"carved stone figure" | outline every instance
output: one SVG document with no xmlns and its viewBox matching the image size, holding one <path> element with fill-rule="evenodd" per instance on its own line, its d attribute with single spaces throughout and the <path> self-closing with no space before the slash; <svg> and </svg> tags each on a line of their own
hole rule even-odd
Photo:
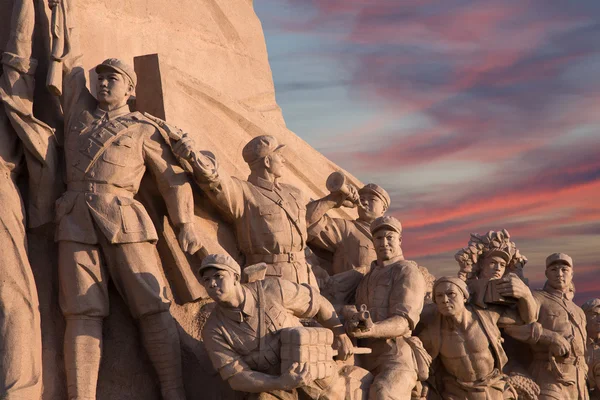
<svg viewBox="0 0 600 400">
<path fill-rule="evenodd" d="M 583 304 L 582 308 L 585 314 L 587 323 L 586 325 L 588 340 L 587 342 L 586 357 L 588 368 L 588 381 L 590 389 L 590 397 L 593 399 L 600 399 L 600 299 L 594 298 Z"/>
<path fill-rule="evenodd" d="M 529 323 L 535 320 L 538 316 L 528 314 L 528 310 L 537 308 L 524 304 L 518 313 L 516 308 L 497 305 L 493 305 L 484 309 L 467 303 L 469 296 L 467 285 L 462 279 L 455 277 L 441 277 L 434 283 L 433 298 L 436 308 L 432 308 L 422 316 L 419 335 L 425 347 L 434 360 L 438 359 L 440 368 L 436 368 L 436 383 L 444 399 L 462 399 L 466 400 L 487 399 L 491 400 L 516 399 L 516 392 L 508 382 L 508 377 L 503 372 L 503 368 L 507 361 L 507 357 L 502 346 L 500 328 L 509 325 Z M 502 278 L 501 288 L 508 288 L 512 295 L 523 303 L 535 303 L 532 294 L 525 284 L 515 275 Z"/>
<path fill-rule="evenodd" d="M 530 366 L 530 373 L 541 389 L 540 400 L 551 399 L 581 399 L 585 400 L 589 398 L 586 383 L 587 365 L 584 356 L 587 343 L 586 325 L 584 311 L 570 300 L 570 294 L 573 275 L 573 261 L 569 255 L 562 253 L 554 253 L 546 258 L 546 273 L 547 281 L 542 290 L 532 292 L 539 306 L 539 316 L 537 321 L 530 325 L 506 327 L 505 332 L 517 339 L 529 343 L 533 353 L 533 360 Z"/>
<path fill-rule="evenodd" d="M 390 203 L 390 198 L 387 192 L 379 186 L 371 183 L 358 190 L 352 185 L 346 185 L 350 190 L 333 192 L 321 199 L 312 202 L 307 205 L 307 218 L 309 239 L 310 245 L 327 250 L 333 253 L 333 260 L 331 281 L 328 285 L 332 286 L 334 304 L 351 304 L 354 299 L 355 290 L 363 276 L 368 272 L 371 263 L 376 257 L 369 225 L 377 218 L 382 216 L 389 207 Z M 331 217 L 326 214 L 328 210 L 343 206 L 356 206 L 358 203 L 358 219 L 352 220 Z"/>
<path fill-rule="evenodd" d="M 368 372 L 355 367 L 344 367 L 342 371 L 338 371 L 330 356 L 330 344 L 312 340 L 308 347 L 301 347 L 302 342 L 311 341 L 310 329 L 322 332 L 323 328 L 303 328 L 299 318 L 316 318 L 322 326 L 332 331 L 339 354 L 343 360 L 353 353 L 352 345 L 331 304 L 311 286 L 277 278 L 251 279 L 249 283 L 240 283 L 241 267 L 229 255 L 208 255 L 202 262 L 199 272 L 200 279 L 210 296 L 217 304 L 203 328 L 202 336 L 205 346 L 215 368 L 223 379 L 235 390 L 254 394 L 250 398 L 271 399 L 297 399 L 299 391 L 314 399 L 344 399 L 347 392 L 344 387 L 345 375 L 355 376 L 359 373 L 361 380 L 369 382 Z M 322 369 L 333 369 L 332 374 Z"/>
<path fill-rule="evenodd" d="M 136 86 L 136 75 L 132 68 L 118 59 L 108 59 L 96 67 L 98 100 L 93 97 L 86 87 L 85 72 L 81 66 L 77 52 L 76 35 L 70 32 L 72 52 L 65 58 L 61 101 L 65 116 L 65 157 L 67 190 L 57 203 L 57 240 L 59 244 L 60 305 L 66 320 L 64 349 L 69 399 L 96 399 L 96 385 L 102 350 L 102 320 L 109 314 L 108 279 L 112 280 L 127 304 L 134 318 L 138 320 L 143 343 L 160 381 L 163 399 L 184 400 L 178 331 L 169 310 L 170 302 L 165 296 L 165 285 L 155 245 L 157 233 L 144 207 L 134 197 L 147 167 L 152 172 L 165 201 L 171 218 L 180 230 L 180 240 L 184 249 L 193 252 L 200 247 L 193 226 L 193 201 L 191 187 L 165 140 L 155 125 L 139 113 L 131 113 L 127 103 Z M 50 7 L 58 7 L 58 0 L 49 0 Z"/>
<path fill-rule="evenodd" d="M 2 209 L 0 217 L 0 399 L 40 399 L 42 387 L 42 344 L 38 296 L 27 253 L 26 218 L 22 199 L 16 184 L 16 178 L 21 171 L 27 168 L 29 176 L 29 206 L 27 219 L 29 227 L 36 228 L 53 221 L 53 204 L 60 186 L 57 182 L 57 143 L 51 128 L 33 116 L 34 73 L 38 62 L 31 57 L 34 26 L 34 3 L 30 0 L 14 0 L 12 17 L 3 14 L 2 23 L 12 24 L 9 43 L 0 43 L 3 48 L 0 81 L 0 202 Z"/>
<path fill-rule="evenodd" d="M 280 277 L 298 283 L 307 283 L 318 289 L 317 281 L 305 257 L 307 235 L 306 226 L 306 207 L 307 199 L 302 191 L 291 185 L 279 182 L 285 171 L 285 159 L 281 153 L 285 145 L 279 143 L 275 137 L 267 135 L 252 138 L 243 148 L 242 155 L 251 171 L 247 181 L 229 176 L 219 169 L 215 159 L 204 155 L 198 151 L 190 137 L 185 137 L 174 145 L 173 149 L 177 155 L 189 161 L 193 168 L 195 179 L 207 195 L 234 225 L 239 248 L 244 253 L 247 265 L 265 262 L 268 266 L 266 276 Z"/>
<path fill-rule="evenodd" d="M 370 227 L 377 258 L 372 264 L 371 269 L 360 282 L 356 292 L 356 303 L 360 308 L 368 310 L 374 323 L 360 324 L 349 331 L 349 335 L 357 338 L 360 346 L 372 348 L 372 354 L 364 356 L 362 366 L 372 372 L 375 378 L 370 390 L 369 399 L 410 399 L 411 393 L 418 380 L 426 380 L 431 359 L 426 353 L 417 337 L 411 337 L 412 332 L 419 321 L 424 302 L 426 284 L 416 262 L 405 260 L 401 250 L 402 230 L 400 222 L 392 217 L 386 216 L 377 218 Z"/>
<path fill-rule="evenodd" d="M 500 231 L 489 231 L 486 235 L 472 234 L 468 246 L 458 251 L 455 256 L 460 268 L 458 276 L 467 281 L 471 295 L 471 301 L 481 307 L 485 307 L 486 303 L 503 304 L 507 305 L 516 303 L 515 299 L 500 292 L 496 288 L 497 280 L 508 274 L 515 274 L 527 283 L 523 275 L 523 269 L 527 260 L 519 251 L 511 240 L 507 230 Z"/>
</svg>

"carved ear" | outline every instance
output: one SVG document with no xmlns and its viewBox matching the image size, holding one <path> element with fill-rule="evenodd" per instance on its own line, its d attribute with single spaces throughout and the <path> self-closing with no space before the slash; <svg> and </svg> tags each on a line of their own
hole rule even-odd
<svg viewBox="0 0 600 400">
<path fill-rule="evenodd" d="M 264 157 L 264 165 L 266 168 L 270 168 L 272 159 L 271 160 L 271 155 L 268 155 Z"/>
</svg>

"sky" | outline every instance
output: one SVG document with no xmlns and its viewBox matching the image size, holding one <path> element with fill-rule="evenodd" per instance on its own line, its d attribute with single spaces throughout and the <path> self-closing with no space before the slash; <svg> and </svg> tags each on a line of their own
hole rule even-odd
<svg viewBox="0 0 600 400">
<path fill-rule="evenodd" d="M 458 267 L 453 255 L 468 243 L 470 233 L 507 229 L 516 245 L 529 261 L 524 271 L 535 289 L 544 285 L 544 258 L 552 252 L 563 252 L 573 256 L 577 303 L 600 296 L 600 4 L 597 0 L 504 0 L 500 1 L 426 0 L 253 0 L 264 30 L 278 101 L 289 129 L 362 181 L 381 184 L 391 195 L 390 213 L 403 222 L 403 249 L 406 257 L 426 266 L 435 276 L 454 275 Z"/>
</svg>

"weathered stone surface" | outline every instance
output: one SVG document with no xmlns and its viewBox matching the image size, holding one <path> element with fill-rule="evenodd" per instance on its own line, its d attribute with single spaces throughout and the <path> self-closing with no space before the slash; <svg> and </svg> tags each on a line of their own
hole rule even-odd
<svg viewBox="0 0 600 400">
<path fill-rule="evenodd" d="M 79 30 L 85 68 L 89 71 L 106 58 L 118 57 L 134 65 L 134 57 L 157 53 L 160 78 L 159 92 L 145 93 L 140 86 L 137 107 L 143 109 L 145 100 L 161 93 L 163 117 L 191 134 L 200 146 L 217 154 L 222 169 L 235 176 L 245 179 L 249 171 L 241 156 L 241 149 L 250 138 L 264 134 L 273 135 L 290 149 L 286 155 L 288 170 L 285 181 L 301 188 L 309 197 L 319 198 L 325 195 L 325 180 L 337 167 L 286 128 L 281 111 L 277 105 L 262 28 L 250 0 L 182 0 L 175 3 L 165 0 L 94 0 L 77 2 L 73 22 Z M 159 399 L 159 389 L 149 361 L 142 347 L 136 326 L 119 295 L 110 287 L 111 314 L 105 323 L 103 357 L 98 385 L 98 400 Z M 56 247 L 49 232 L 28 235 L 30 257 L 39 292 L 43 334 L 44 399 L 66 398 L 62 350 L 64 323 L 58 305 Z M 186 389 L 190 398 L 228 398 L 233 393 L 215 374 L 199 341 L 201 324 L 206 315 L 206 300 L 181 305 L 183 299 L 176 297 L 172 312 L 180 327 Z M 36 0 L 36 35 L 33 54 L 40 60 L 34 110 L 39 117 L 60 130 L 61 123 L 56 100 L 51 98 L 44 88 L 49 43 L 48 26 L 49 11 L 44 1 Z M 200 192 L 195 191 L 197 225 L 207 250 L 213 253 L 225 249 L 237 256 L 232 231 Z M 158 247 L 170 282 L 174 288 L 173 259 L 162 235 Z M 10 15 L 12 0 L 0 0 L 0 16 Z M 163 232 L 160 219 L 161 203 L 147 205 L 157 210 L 157 231 Z M 4 23 L 0 27 L 0 43 L 6 43 L 9 27 Z M 150 79 L 146 74 L 157 71 L 140 71 L 140 82 Z M 342 210 L 336 214 L 349 218 L 356 218 Z M 200 260 L 188 259 L 193 265 Z"/>
</svg>

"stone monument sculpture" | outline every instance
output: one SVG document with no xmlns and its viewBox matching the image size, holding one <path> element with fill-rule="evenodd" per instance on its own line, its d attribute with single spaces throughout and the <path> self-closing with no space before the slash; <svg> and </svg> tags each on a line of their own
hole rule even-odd
<svg viewBox="0 0 600 400">
<path fill-rule="evenodd" d="M 530 366 L 530 374 L 541 389 L 540 400 L 553 399 L 589 399 L 589 394 L 586 385 L 587 367 L 585 356 L 587 337 L 585 315 L 581 308 L 573 303 L 570 296 L 573 276 L 573 262 L 571 257 L 563 253 L 553 253 L 547 257 L 545 274 L 547 279 L 543 289 L 534 291 L 533 294 L 539 308 L 538 321 L 528 325 L 506 327 L 505 332 L 517 339 L 530 344 L 533 354 L 533 360 Z"/>
<path fill-rule="evenodd" d="M 457 277 L 443 277 L 436 280 L 433 291 L 433 300 L 436 306 L 422 316 L 419 335 L 425 348 L 434 360 L 438 360 L 435 380 L 437 388 L 444 399 L 478 399 L 483 398 L 491 400 L 516 399 L 518 395 L 509 382 L 508 376 L 503 373 L 503 368 L 508 360 L 502 345 L 501 333 L 499 328 L 515 324 L 520 325 L 534 321 L 538 316 L 526 314 L 528 310 L 535 307 L 535 301 L 529 289 L 520 279 L 508 277 L 501 278 L 500 290 L 506 289 L 520 302 L 534 303 L 533 307 L 525 306 L 521 308 L 526 313 L 520 314 L 515 308 L 498 305 L 493 305 L 483 308 L 468 303 L 469 291 L 465 282 Z"/>
<path fill-rule="evenodd" d="M 281 153 L 285 145 L 279 143 L 275 137 L 268 135 L 260 135 L 249 141 L 242 150 L 243 159 L 248 165 L 251 171 L 247 181 L 229 176 L 218 168 L 217 161 L 200 153 L 190 137 L 185 137 L 174 145 L 174 150 L 177 155 L 189 161 L 193 169 L 195 179 L 207 195 L 235 226 L 236 235 L 239 247 L 245 256 L 247 266 L 263 262 L 268 265 L 266 276 L 280 277 L 298 283 L 307 283 L 318 289 L 317 281 L 311 268 L 305 258 L 305 252 L 307 236 L 306 225 L 306 198 L 302 191 L 293 186 L 279 181 L 285 170 L 285 159 Z"/>
<path fill-rule="evenodd" d="M 527 306 L 531 307 L 533 303 L 516 302 L 515 298 L 497 289 L 501 278 L 505 276 L 518 277 L 527 283 L 523 275 L 523 268 L 527 260 L 516 247 L 515 243 L 510 240 L 510 234 L 505 230 L 500 231 L 489 231 L 486 235 L 472 234 L 468 246 L 458 251 L 455 256 L 460 268 L 458 276 L 465 280 L 469 287 L 472 302 L 480 307 L 485 308 L 487 304 L 499 304 L 507 305 L 516 304 L 520 307 Z M 529 310 L 529 314 L 535 313 L 535 310 Z"/>
<path fill-rule="evenodd" d="M 370 227 L 377 258 L 371 265 L 371 269 L 360 282 L 356 292 L 356 304 L 359 309 L 368 311 L 373 323 L 353 325 L 348 332 L 351 337 L 357 338 L 360 346 L 372 348 L 372 353 L 364 356 L 361 365 L 374 375 L 374 381 L 370 388 L 369 399 L 409 399 L 418 381 L 427 379 L 431 359 L 424 350 L 418 338 L 410 335 L 419 321 L 424 302 L 426 284 L 416 262 L 405 260 L 401 249 L 402 235 L 402 225 L 395 217 L 386 216 L 375 219 Z M 351 316 L 347 316 L 346 321 L 352 321 Z"/>
<path fill-rule="evenodd" d="M 59 248 L 60 305 L 66 320 L 64 347 L 67 386 L 70 399 L 96 399 L 96 386 L 102 351 L 102 320 L 109 315 L 108 280 L 112 279 L 134 318 L 138 320 L 142 341 L 159 378 L 163 399 L 181 400 L 185 398 L 182 378 L 179 337 L 175 323 L 169 312 L 170 300 L 164 297 L 165 285 L 160 271 L 161 265 L 155 246 L 157 233 L 144 207 L 134 198 L 146 168 L 150 169 L 166 202 L 171 218 L 180 230 L 180 240 L 184 249 L 193 252 L 200 247 L 193 226 L 193 198 L 189 182 L 157 127 L 140 113 L 130 111 L 128 101 L 135 89 L 137 77 L 132 68 L 118 59 L 108 59 L 97 66 L 97 100 L 92 96 L 86 86 L 85 72 L 80 65 L 76 33 L 72 29 L 69 33 L 71 50 L 63 60 L 62 104 L 65 116 L 65 157 L 67 192 L 57 201 L 56 220 L 58 225 L 56 236 Z M 49 0 L 50 8 L 60 6 L 59 0 Z"/>
<path fill-rule="evenodd" d="M 307 216 L 309 244 L 333 253 L 332 274 L 327 286 L 331 286 L 330 297 L 334 304 L 353 304 L 355 291 L 363 276 L 368 272 L 371 263 L 376 256 L 369 227 L 375 219 L 384 215 L 390 204 L 390 198 L 387 192 L 378 185 L 370 183 L 358 190 L 351 184 L 343 185 L 347 190 L 338 189 L 323 198 L 310 202 L 307 206 Z M 357 207 L 358 213 L 358 219 L 350 220 L 328 216 L 326 212 L 334 208 L 338 208 L 343 205 L 349 207 Z M 339 173 L 333 173 L 334 178 Z"/>
<path fill-rule="evenodd" d="M 587 301 L 582 307 L 586 317 L 586 327 L 588 339 L 586 351 L 586 359 L 588 367 L 588 380 L 590 391 L 590 399 L 600 399 L 600 299 L 595 298 Z"/>
<path fill-rule="evenodd" d="M 32 58 L 32 40 L 34 29 L 34 3 L 29 0 L 15 0 L 12 14 L 2 15 L 2 22 L 11 25 L 11 34 L 7 43 L 0 43 L 2 54 L 2 71 L 0 77 L 0 182 L 0 249 L 0 343 L 0 399 L 39 399 L 42 389 L 42 344 L 38 295 L 27 253 L 26 224 L 31 228 L 40 228 L 53 220 L 53 206 L 59 189 L 57 141 L 51 128 L 33 116 L 34 77 L 37 61 Z M 17 175 L 25 170 L 29 173 L 29 204 L 27 217 L 17 183 Z"/>
<path fill-rule="evenodd" d="M 343 367 L 340 372 L 331 358 L 331 343 L 319 343 L 318 339 L 330 330 L 333 334 L 340 358 L 345 359 L 353 353 L 352 344 L 336 314 L 332 305 L 311 286 L 271 277 L 250 279 L 248 283 L 241 283 L 241 266 L 229 255 L 209 255 L 202 262 L 199 273 L 202 282 L 211 298 L 217 303 L 203 329 L 202 336 L 213 365 L 220 375 L 234 390 L 254 394 L 251 398 L 270 399 L 297 399 L 299 391 L 310 398 L 319 399 L 361 399 L 363 395 L 347 397 L 345 382 L 360 376 L 359 380 L 369 382 L 369 373 L 356 367 Z M 289 337 L 295 333 L 299 344 L 307 339 L 309 346 L 283 349 L 283 345 L 291 341 Z M 300 318 L 314 318 L 325 328 L 303 328 Z M 261 264 L 247 267 L 245 272 L 252 268 L 261 267 L 265 273 L 267 267 Z M 317 341 L 310 339 L 312 329 L 316 333 Z M 283 365 L 287 359 L 290 363 Z"/>
</svg>

